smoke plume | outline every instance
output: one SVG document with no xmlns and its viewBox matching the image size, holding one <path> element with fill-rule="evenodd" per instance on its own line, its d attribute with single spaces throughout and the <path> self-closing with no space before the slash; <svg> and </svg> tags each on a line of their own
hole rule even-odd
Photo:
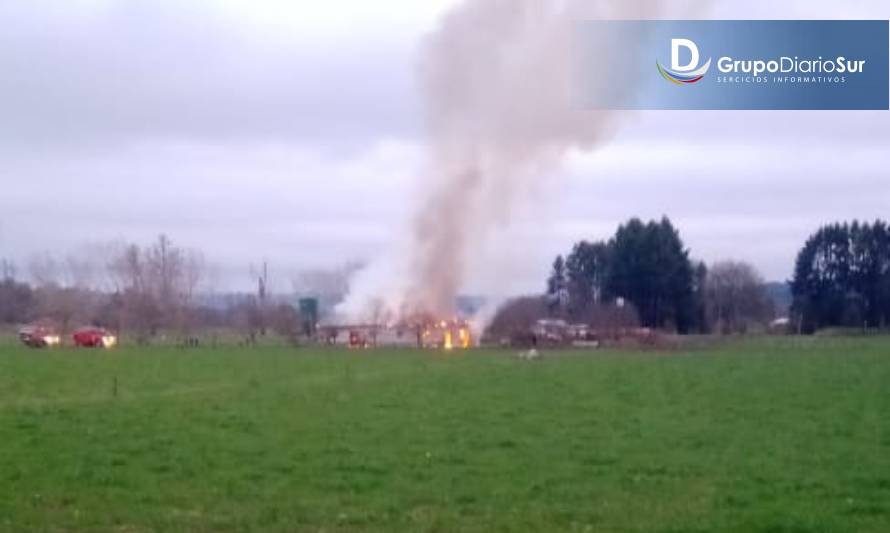
<svg viewBox="0 0 890 533">
<path fill-rule="evenodd" d="M 429 153 L 422 200 L 398 268 L 391 262 L 359 277 L 343 310 L 353 313 L 372 302 L 398 317 L 416 314 L 452 317 L 456 297 L 485 238 L 500 225 L 508 223 L 513 208 L 527 199 L 536 182 L 554 172 L 568 149 L 592 149 L 611 129 L 617 114 L 606 111 L 585 111 L 581 105 L 575 22 L 587 19 L 649 19 L 663 17 L 659 2 L 651 0 L 470 0 L 458 6 L 442 20 L 438 30 L 428 37 L 420 65 L 421 86 L 425 97 Z"/>
</svg>

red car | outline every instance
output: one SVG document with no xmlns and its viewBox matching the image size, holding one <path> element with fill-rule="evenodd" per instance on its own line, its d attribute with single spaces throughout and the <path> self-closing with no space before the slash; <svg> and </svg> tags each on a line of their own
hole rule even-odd
<svg viewBox="0 0 890 533">
<path fill-rule="evenodd" d="M 113 347 L 117 342 L 117 338 L 108 331 L 102 328 L 92 327 L 79 328 L 74 332 L 73 337 L 74 345 L 78 347 L 86 347 L 109 348 Z"/>
</svg>

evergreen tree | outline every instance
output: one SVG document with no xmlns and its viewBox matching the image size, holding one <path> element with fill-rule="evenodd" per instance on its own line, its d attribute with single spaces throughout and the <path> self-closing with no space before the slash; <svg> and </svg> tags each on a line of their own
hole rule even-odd
<svg viewBox="0 0 890 533">
<path fill-rule="evenodd" d="M 557 316 L 562 315 L 567 295 L 567 286 L 565 262 L 562 255 L 558 255 L 553 264 L 551 274 L 547 281 L 547 292 L 548 308 L 551 316 Z"/>
<path fill-rule="evenodd" d="M 581 241 L 575 245 L 566 260 L 566 269 L 567 287 L 569 299 L 569 315 L 573 318 L 581 317 L 592 305 L 600 302 L 603 296 L 603 286 L 607 273 L 609 262 L 609 249 L 607 244 L 602 242 L 591 243 L 586 241 Z"/>
<path fill-rule="evenodd" d="M 558 255 L 553 264 L 551 274 L 547 281 L 547 295 L 554 297 L 558 297 L 561 292 L 565 289 L 566 283 L 565 263 L 562 255 Z"/>
<path fill-rule="evenodd" d="M 651 221 L 646 224 L 635 218 L 620 227 L 609 244 L 611 258 L 605 287 L 606 293 L 613 297 L 624 297 L 637 308 L 642 325 L 649 327 L 662 328 L 673 326 L 683 334 L 694 328 L 696 314 L 693 281 L 693 268 L 678 232 L 665 216 L 660 222 Z"/>
<path fill-rule="evenodd" d="M 794 299 L 792 308 L 799 321 L 802 330 L 810 332 L 820 328 L 836 326 L 859 327 L 885 327 L 890 317 L 890 231 L 884 221 L 877 221 L 873 224 L 837 223 L 822 227 L 807 240 L 797 257 L 794 275 L 791 285 Z"/>
<path fill-rule="evenodd" d="M 705 327 L 702 294 L 703 281 L 707 271 L 702 264 L 695 271 L 677 231 L 667 218 L 647 223 L 635 218 L 620 227 L 613 238 L 607 242 L 581 241 L 574 246 L 563 265 L 565 284 L 569 297 L 569 316 L 574 319 L 581 317 L 597 304 L 621 298 L 631 303 L 639 311 L 641 324 L 648 327 L 674 327 L 682 333 Z M 556 262 L 548 284 L 548 292 L 551 293 L 559 278 Z"/>
</svg>

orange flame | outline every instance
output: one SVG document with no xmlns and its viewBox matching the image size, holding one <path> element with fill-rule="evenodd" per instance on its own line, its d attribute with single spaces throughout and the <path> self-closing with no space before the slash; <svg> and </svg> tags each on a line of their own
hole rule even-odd
<svg viewBox="0 0 890 533">
<path fill-rule="evenodd" d="M 468 328 L 459 328 L 459 336 L 460 344 L 461 348 L 466 349 L 470 347 L 471 337 Z"/>
</svg>

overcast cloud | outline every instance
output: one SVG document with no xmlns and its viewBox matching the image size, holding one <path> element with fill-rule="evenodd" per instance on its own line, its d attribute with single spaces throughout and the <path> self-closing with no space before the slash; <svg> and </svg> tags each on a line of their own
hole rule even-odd
<svg viewBox="0 0 890 533">
<path fill-rule="evenodd" d="M 285 289 L 291 273 L 303 268 L 333 266 L 355 258 L 371 259 L 398 238 L 415 207 L 424 152 L 420 98 L 415 86 L 415 57 L 422 38 L 451 1 L 199 1 L 5 0 L 0 8 L 0 255 L 24 264 L 30 255 L 46 250 L 69 250 L 82 243 L 122 239 L 145 242 L 164 231 L 181 244 L 198 247 L 222 267 L 226 287 L 247 286 L 249 265 L 267 257 Z M 606 238 L 629 216 L 673 218 L 695 257 L 710 261 L 729 257 L 751 261 L 770 279 L 788 278 L 798 246 L 821 223 L 838 219 L 890 217 L 890 124 L 887 112 L 642 112 L 629 116 L 611 142 L 592 154 L 572 154 L 561 175 L 542 177 L 538 200 L 518 213 L 514 225 L 492 240 L 490 268 L 480 270 L 468 290 L 481 290 L 509 262 L 513 281 L 504 290 L 519 292 L 539 289 L 553 256 L 580 239 Z M 890 18 L 888 2 L 811 2 L 714 4 L 704 15 L 716 18 Z"/>
</svg>

